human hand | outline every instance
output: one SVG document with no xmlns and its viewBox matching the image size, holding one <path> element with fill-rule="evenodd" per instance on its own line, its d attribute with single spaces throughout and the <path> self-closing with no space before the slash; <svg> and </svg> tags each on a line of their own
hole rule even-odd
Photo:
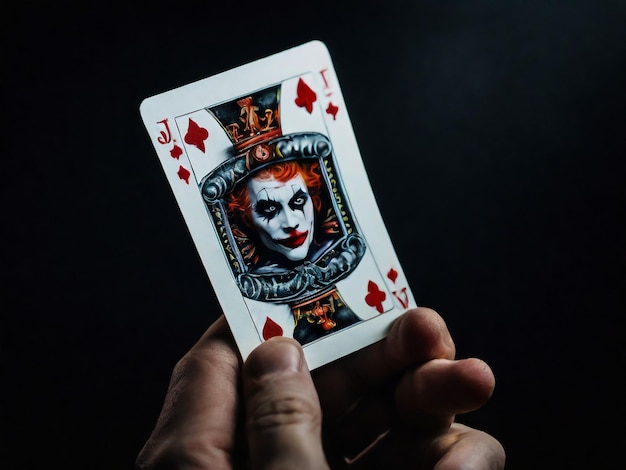
<svg viewBox="0 0 626 470">
<path fill-rule="evenodd" d="M 152 434 L 139 455 L 136 464 L 137 469 L 317 468 L 452 468 L 503 469 L 505 459 L 504 450 L 497 440 L 485 433 L 454 422 L 455 416 L 479 408 L 489 399 L 494 387 L 494 377 L 488 366 L 478 359 L 454 360 L 455 347 L 444 321 L 432 310 L 419 308 L 408 311 L 395 321 L 384 340 L 309 373 L 301 348 L 296 341 L 281 337 L 268 340 L 255 349 L 242 366 L 234 342 L 223 317 L 216 321 L 175 367 L 160 417 Z"/>
</svg>

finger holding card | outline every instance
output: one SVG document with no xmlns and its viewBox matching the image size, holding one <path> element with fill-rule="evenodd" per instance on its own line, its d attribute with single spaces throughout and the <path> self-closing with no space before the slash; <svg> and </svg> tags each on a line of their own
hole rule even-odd
<svg viewBox="0 0 626 470">
<path fill-rule="evenodd" d="M 311 370 L 384 338 L 390 323 L 415 302 L 382 220 L 366 174 L 328 51 L 322 43 L 315 41 L 147 99 L 141 104 L 141 115 L 244 360 L 255 346 L 275 335 L 293 337 L 302 344 Z"/>
</svg>

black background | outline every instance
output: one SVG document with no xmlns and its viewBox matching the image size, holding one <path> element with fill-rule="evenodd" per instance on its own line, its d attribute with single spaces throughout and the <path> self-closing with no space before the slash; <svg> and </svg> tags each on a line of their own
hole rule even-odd
<svg viewBox="0 0 626 470">
<path fill-rule="evenodd" d="M 156 420 L 173 365 L 219 313 L 216 300 L 139 116 L 138 105 L 147 97 L 316 38 L 325 42 L 331 52 L 371 182 L 395 246 L 419 304 L 437 309 L 448 322 L 461 357 L 474 356 L 489 361 L 498 379 L 493 399 L 482 409 L 459 419 L 493 433 L 506 446 L 509 468 L 607 468 L 622 452 L 626 368 L 623 321 L 626 310 L 626 93 L 626 4 L 618 1 L 417 1 L 409 2 L 229 2 L 217 3 L 155 2 L 75 6 L 24 1 L 2 7 L 2 241 L 1 260 L 2 467 L 9 469 L 59 468 L 129 469 Z"/>
</svg>

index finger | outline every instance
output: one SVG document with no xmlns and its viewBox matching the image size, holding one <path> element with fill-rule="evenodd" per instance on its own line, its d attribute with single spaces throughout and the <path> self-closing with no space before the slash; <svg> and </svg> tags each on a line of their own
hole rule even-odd
<svg viewBox="0 0 626 470">
<path fill-rule="evenodd" d="M 175 463 L 182 466 L 188 465 L 194 468 L 230 468 L 234 452 L 239 383 L 240 359 L 223 315 L 211 326 L 174 368 L 161 412 L 154 430 L 137 459 L 137 468 L 160 468 Z"/>
<path fill-rule="evenodd" d="M 313 374 L 322 407 L 326 417 L 342 415 L 353 405 L 365 389 L 382 386 L 391 379 L 398 378 L 407 368 L 416 366 L 433 359 L 453 359 L 455 355 L 455 346 L 444 320 L 433 310 L 426 308 L 416 308 L 406 312 L 393 323 L 386 338 L 376 343 L 317 370 Z"/>
</svg>

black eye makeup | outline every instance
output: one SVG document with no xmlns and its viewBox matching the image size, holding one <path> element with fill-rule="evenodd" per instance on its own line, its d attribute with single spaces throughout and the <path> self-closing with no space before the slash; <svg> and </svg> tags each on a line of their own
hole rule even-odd
<svg viewBox="0 0 626 470">
<path fill-rule="evenodd" d="M 268 221 L 275 217 L 280 211 L 281 207 L 279 203 L 275 201 L 271 200 L 264 200 L 259 200 L 254 208 L 254 211 L 265 220 Z"/>
<path fill-rule="evenodd" d="M 293 210 L 298 210 L 303 211 L 303 208 L 307 201 L 308 201 L 309 195 L 300 188 L 289 201 L 289 207 Z"/>
</svg>

